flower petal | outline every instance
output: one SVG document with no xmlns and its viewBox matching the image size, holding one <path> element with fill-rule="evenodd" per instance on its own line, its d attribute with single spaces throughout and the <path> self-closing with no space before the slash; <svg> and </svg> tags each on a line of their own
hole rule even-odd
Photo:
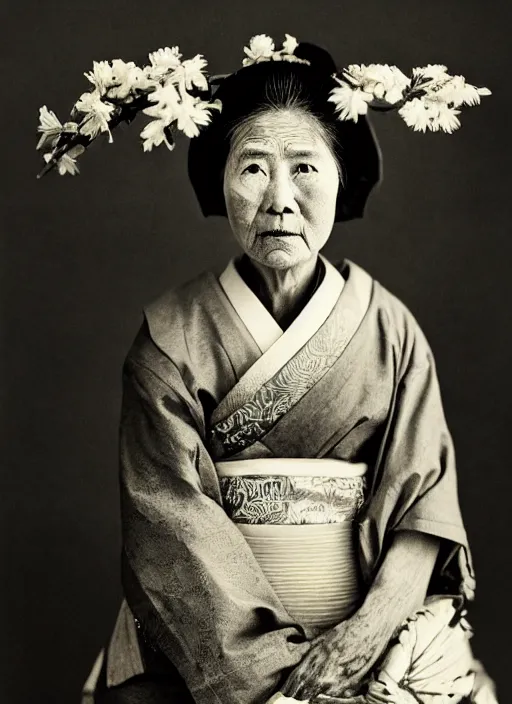
<svg viewBox="0 0 512 704">
<path fill-rule="evenodd" d="M 182 67 L 184 74 L 186 90 L 191 90 L 195 86 L 206 91 L 208 88 L 208 82 L 203 72 L 205 67 L 207 66 L 207 62 L 202 55 L 197 54 L 193 59 L 187 60 L 183 62 Z"/>
<path fill-rule="evenodd" d="M 404 119 L 405 123 L 415 131 L 425 132 L 428 126 L 429 120 L 429 113 L 424 100 L 419 98 L 415 98 L 406 102 L 398 111 L 401 117 Z"/>
<path fill-rule="evenodd" d="M 251 38 L 249 43 L 249 47 L 244 47 L 244 53 L 248 56 L 243 62 L 244 67 L 258 62 L 262 60 L 270 60 L 274 52 L 274 41 L 268 35 L 260 34 L 261 35 L 256 35 Z"/>
<path fill-rule="evenodd" d="M 287 54 L 293 54 L 298 46 L 298 42 L 296 38 L 288 34 L 285 34 L 285 40 L 283 43 L 283 51 Z"/>
<path fill-rule="evenodd" d="M 177 68 L 181 65 L 181 58 L 182 54 L 179 52 L 179 48 L 176 46 L 171 48 L 167 47 L 158 50 L 149 54 L 151 66 L 146 69 L 148 75 L 155 77 L 161 76 Z"/>
<path fill-rule="evenodd" d="M 368 109 L 368 103 L 373 99 L 373 95 L 364 91 L 359 88 L 354 89 L 349 85 L 339 79 L 336 80 L 341 86 L 333 89 L 330 94 L 329 101 L 335 103 L 336 109 L 339 114 L 338 119 L 343 120 L 352 120 L 357 123 L 359 115 L 363 115 L 367 113 Z"/>
<path fill-rule="evenodd" d="M 161 120 L 155 120 L 147 124 L 141 133 L 143 141 L 143 151 L 151 151 L 154 146 L 158 146 L 164 143 L 170 151 L 174 148 L 174 144 L 171 144 L 167 139 L 165 131 L 167 127 L 166 123 Z"/>
<path fill-rule="evenodd" d="M 60 131 L 62 125 L 54 112 L 49 110 L 45 105 L 40 108 L 40 122 L 38 130 L 42 132 L 49 131 Z"/>
</svg>

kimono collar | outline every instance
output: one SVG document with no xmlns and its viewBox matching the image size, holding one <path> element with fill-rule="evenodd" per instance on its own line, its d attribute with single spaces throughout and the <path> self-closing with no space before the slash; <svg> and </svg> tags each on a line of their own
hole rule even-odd
<svg viewBox="0 0 512 704">
<path fill-rule="evenodd" d="M 272 315 L 272 304 L 271 299 L 262 276 L 248 256 L 245 253 L 243 256 L 235 260 L 235 265 L 238 272 L 245 282 Z M 295 303 L 292 310 L 280 318 L 279 323 L 280 327 L 285 330 L 291 325 L 317 290 L 325 275 L 325 266 L 321 258 L 317 256 L 315 268 L 311 280 L 299 298 Z"/>
<path fill-rule="evenodd" d="M 236 265 L 236 260 L 232 259 L 219 278 L 219 282 L 229 301 L 257 344 L 262 353 L 268 351 L 285 332 L 273 317 L 257 295 L 241 276 Z M 331 309 L 343 289 L 344 281 L 343 277 L 323 256 L 319 255 L 321 266 L 317 271 L 313 291 L 308 301 L 287 330 L 294 328 L 308 320 L 316 317 L 315 313 L 318 306 L 324 309 L 324 315 L 318 310 L 319 321 L 323 322 L 325 318 L 325 309 L 322 301 L 325 295 L 331 293 Z"/>
</svg>

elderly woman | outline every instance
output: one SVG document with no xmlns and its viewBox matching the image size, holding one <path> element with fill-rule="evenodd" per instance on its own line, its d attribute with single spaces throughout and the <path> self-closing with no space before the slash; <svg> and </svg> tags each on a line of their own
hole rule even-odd
<svg viewBox="0 0 512 704">
<path fill-rule="evenodd" d="M 472 598 L 475 578 L 458 502 L 454 453 L 442 406 L 433 357 L 419 326 L 405 306 L 353 262 L 333 265 L 320 254 L 336 222 L 361 217 L 368 194 L 380 176 L 379 153 L 367 121 L 339 122 L 329 98 L 335 67 L 328 53 L 302 43 L 294 54 L 303 61 L 269 61 L 247 66 L 220 81 L 216 95 L 224 108 L 190 145 L 189 174 L 204 214 L 225 215 L 241 252 L 219 276 L 210 272 L 168 292 L 145 309 L 145 320 L 126 359 L 120 439 L 124 602 L 96 686 L 96 703 L 262 704 L 288 697 L 319 702 L 429 702 L 495 702 L 490 687 L 481 685 L 468 643 L 470 631 L 462 613 L 465 601 Z"/>
</svg>

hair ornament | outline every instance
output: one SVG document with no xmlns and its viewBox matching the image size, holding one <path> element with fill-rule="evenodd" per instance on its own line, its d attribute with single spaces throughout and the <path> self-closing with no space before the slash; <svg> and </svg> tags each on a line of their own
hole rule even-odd
<svg viewBox="0 0 512 704">
<path fill-rule="evenodd" d="M 61 175 L 79 173 L 77 159 L 100 134 L 108 133 L 108 142 L 113 143 L 112 130 L 123 122 L 130 123 L 141 112 L 153 119 L 145 125 L 140 134 L 145 152 L 163 144 L 171 151 L 174 147 L 174 136 L 178 130 L 190 138 L 198 136 L 201 127 L 208 125 L 212 118 L 212 110 L 222 110 L 221 101 L 213 99 L 214 88 L 229 74 L 209 77 L 206 72 L 207 62 L 201 54 L 183 61 L 179 47 L 164 47 L 149 54 L 149 64 L 142 67 L 119 59 L 95 62 L 91 71 L 84 74 L 92 88 L 83 93 L 73 106 L 69 120 L 62 124 L 54 112 L 44 106 L 40 108 L 38 131 L 41 135 L 36 148 L 43 151 L 43 158 L 46 163 L 38 178 L 55 167 Z M 353 64 L 332 75 L 337 85 L 330 92 L 328 100 L 334 103 L 338 120 L 355 122 L 370 109 L 383 111 L 396 110 L 410 128 L 416 131 L 442 131 L 450 133 L 460 126 L 459 116 L 461 107 L 479 104 L 482 96 L 491 95 L 490 89 L 476 87 L 466 82 L 464 77 L 450 75 L 444 65 L 432 65 L 413 69 L 409 77 L 398 68 L 384 64 Z M 251 38 L 244 50 L 243 68 L 262 62 L 279 61 L 306 64 L 311 62 L 294 54 L 299 45 L 295 37 L 286 34 L 281 49 L 276 50 L 274 40 L 267 35 L 261 34 Z"/>
<path fill-rule="evenodd" d="M 242 62 L 243 66 L 247 66 L 264 61 L 284 61 L 307 64 L 311 64 L 308 60 L 297 57 L 294 53 L 299 44 L 296 38 L 288 34 L 285 34 L 285 40 L 282 45 L 282 49 L 277 51 L 275 49 L 274 40 L 267 35 L 261 34 L 250 38 L 249 47 L 244 47 L 244 52 L 246 55 Z"/>
<path fill-rule="evenodd" d="M 120 60 L 93 62 L 93 70 L 84 74 L 92 86 L 91 90 L 82 94 L 72 109 L 69 121 L 62 125 L 54 112 L 44 106 L 40 108 L 40 119 L 38 131 L 42 134 L 36 148 L 44 151 L 43 158 L 47 162 L 38 178 L 54 167 L 62 174 L 78 174 L 76 159 L 101 133 L 108 133 L 109 143 L 113 141 L 112 130 L 122 122 L 130 123 L 140 111 L 153 118 L 140 133 L 144 151 L 151 151 L 153 147 L 163 144 L 171 151 L 174 147 L 174 134 L 177 129 L 190 138 L 199 135 L 199 127 L 209 123 L 212 109 L 221 110 L 220 101 L 211 100 L 211 90 L 205 71 L 207 63 L 201 54 L 184 61 L 178 47 L 167 47 L 149 54 L 149 64 L 141 68 L 132 63 Z"/>
<path fill-rule="evenodd" d="M 358 65 L 354 63 L 334 76 L 339 86 L 332 90 L 329 100 L 335 104 L 339 119 L 357 121 L 360 115 L 365 115 L 369 108 L 377 110 L 397 110 L 407 125 L 415 131 L 442 131 L 451 133 L 460 127 L 460 107 L 478 105 L 481 101 L 481 97 L 491 95 L 491 91 L 486 87 L 478 88 L 466 82 L 465 77 L 449 75 L 446 65 L 429 65 L 413 69 L 410 76 L 406 76 L 399 68 L 385 64 Z"/>
</svg>

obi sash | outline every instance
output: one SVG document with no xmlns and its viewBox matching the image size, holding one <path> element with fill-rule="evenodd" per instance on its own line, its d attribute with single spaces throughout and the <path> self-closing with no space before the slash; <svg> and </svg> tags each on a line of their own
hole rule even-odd
<svg viewBox="0 0 512 704">
<path fill-rule="evenodd" d="M 364 500 L 366 466 L 332 459 L 286 459 L 271 458 L 216 463 L 225 509 L 244 536 L 263 571 L 288 613 L 306 628 L 325 629 L 350 616 L 358 606 L 361 597 L 360 580 L 356 556 L 356 537 L 354 533 L 354 519 Z"/>
</svg>

